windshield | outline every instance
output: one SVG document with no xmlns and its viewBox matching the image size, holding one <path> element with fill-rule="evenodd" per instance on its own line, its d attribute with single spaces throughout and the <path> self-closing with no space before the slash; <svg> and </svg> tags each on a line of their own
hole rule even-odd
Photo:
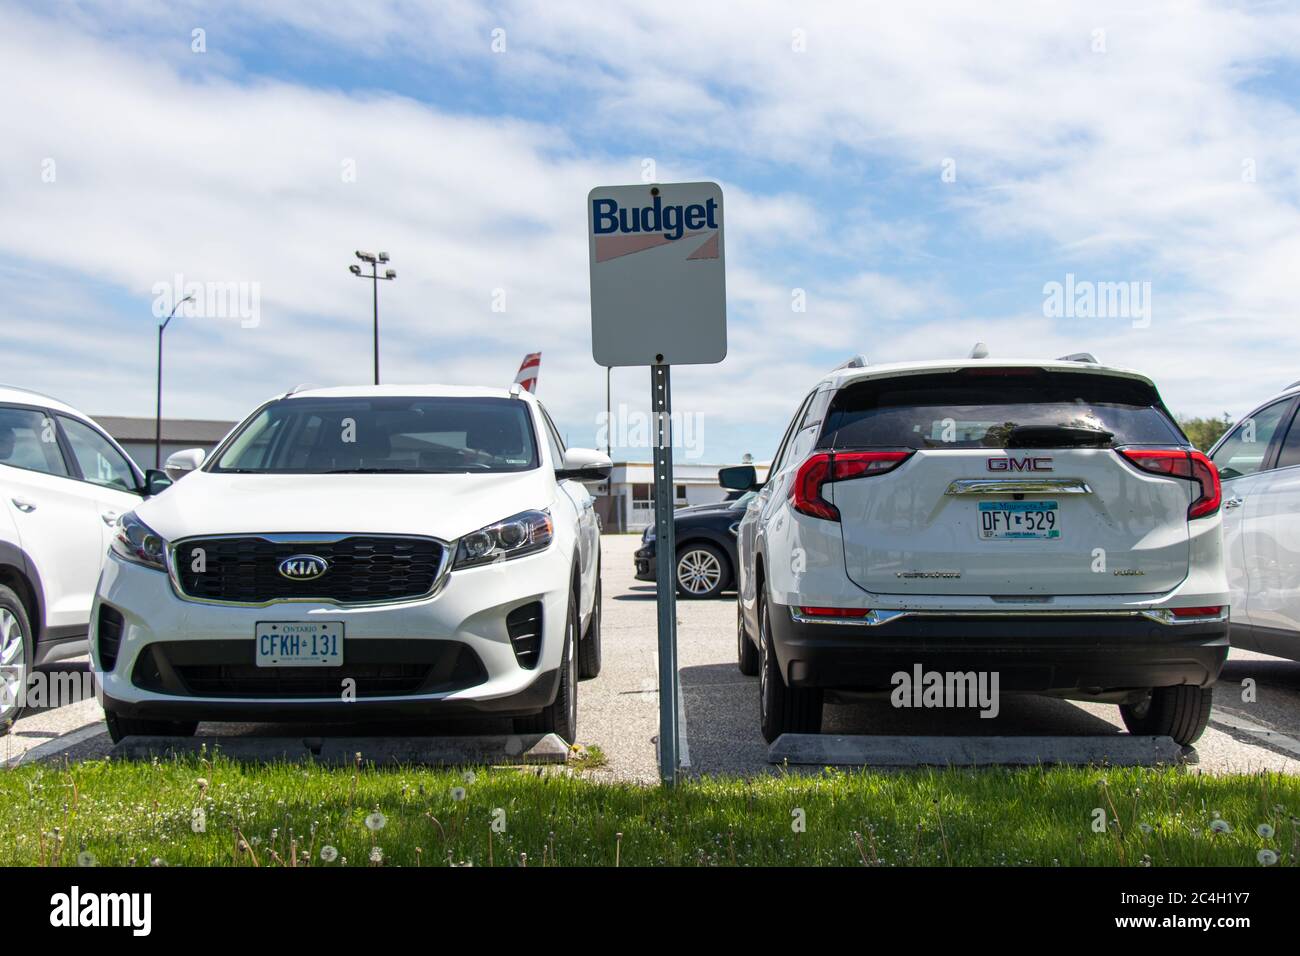
<svg viewBox="0 0 1300 956">
<path fill-rule="evenodd" d="M 843 388 L 834 400 L 824 428 L 821 444 L 825 447 L 977 448 L 982 447 L 1106 447 L 1125 444 L 1183 444 L 1185 440 L 1164 410 L 1154 389 L 1143 382 L 1116 376 L 1019 370 L 1005 376 L 943 373 L 872 380 Z"/>
<path fill-rule="evenodd" d="M 527 404 L 514 399 L 443 397 L 381 397 L 361 398 L 282 399 L 263 408 L 242 427 L 215 462 L 212 472 L 318 474 L 345 473 L 416 473 L 420 474 L 517 472 L 537 467 L 537 452 Z"/>
</svg>

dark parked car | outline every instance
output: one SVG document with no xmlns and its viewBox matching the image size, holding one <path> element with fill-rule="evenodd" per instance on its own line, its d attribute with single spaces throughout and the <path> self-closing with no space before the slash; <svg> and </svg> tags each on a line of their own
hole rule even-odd
<svg viewBox="0 0 1300 956">
<path fill-rule="evenodd" d="M 731 500 L 679 509 L 674 514 L 675 539 L 677 558 L 675 574 L 678 592 L 683 598 L 698 599 L 717 597 L 725 590 L 734 589 L 736 558 L 736 528 L 749 501 L 756 493 L 750 492 Z M 656 543 L 655 530 L 652 525 L 643 532 L 641 548 L 635 553 L 636 579 L 652 581 L 656 579 Z"/>
</svg>

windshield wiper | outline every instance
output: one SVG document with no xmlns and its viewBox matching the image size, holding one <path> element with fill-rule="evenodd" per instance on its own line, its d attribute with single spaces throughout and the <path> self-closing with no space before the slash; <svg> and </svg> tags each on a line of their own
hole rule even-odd
<svg viewBox="0 0 1300 956">
<path fill-rule="evenodd" d="M 1059 425 L 1019 425 L 1012 427 L 1007 436 L 1005 447 L 1013 448 L 1109 447 L 1115 437 L 1114 433 L 1106 430 L 1077 425 L 1057 424 Z"/>
<path fill-rule="evenodd" d="M 324 474 L 372 474 L 389 473 L 418 474 L 425 473 L 417 469 L 399 468 L 358 467 L 354 468 L 335 469 L 322 472 Z"/>
</svg>

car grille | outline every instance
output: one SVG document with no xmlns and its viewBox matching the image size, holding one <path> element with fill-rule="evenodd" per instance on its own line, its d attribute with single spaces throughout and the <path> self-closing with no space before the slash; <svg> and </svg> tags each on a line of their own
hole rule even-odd
<svg viewBox="0 0 1300 956">
<path fill-rule="evenodd" d="M 186 539 L 177 545 L 174 557 L 180 588 L 184 595 L 198 600 L 250 604 L 259 604 L 284 600 L 324 600 L 343 604 L 381 602 L 417 598 L 434 590 L 446 559 L 444 545 L 432 538 L 396 536 L 352 536 L 326 542 L 249 536 Z M 279 574 L 279 564 L 288 557 L 307 554 L 326 559 L 328 571 L 313 580 L 293 580 Z"/>
<path fill-rule="evenodd" d="M 344 649 L 345 663 L 338 667 L 259 667 L 254 663 L 255 645 L 254 640 L 226 639 L 221 640 L 157 642 L 147 645 L 136 660 L 131 682 L 143 689 L 176 696 L 264 699 L 297 698 L 342 699 L 346 680 L 356 681 L 351 687 L 359 698 L 445 693 L 481 684 L 488 678 L 483 664 L 471 648 L 462 642 L 427 639 L 372 639 L 347 641 Z"/>
</svg>

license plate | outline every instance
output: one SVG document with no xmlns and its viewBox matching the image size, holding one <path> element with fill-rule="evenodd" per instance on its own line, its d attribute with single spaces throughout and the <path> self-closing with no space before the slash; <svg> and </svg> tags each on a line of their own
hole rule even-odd
<svg viewBox="0 0 1300 956">
<path fill-rule="evenodd" d="M 260 667 L 342 666 L 343 661 L 343 642 L 344 626 L 342 622 L 259 622 L 255 624 L 256 664 Z"/>
<path fill-rule="evenodd" d="M 1020 502 L 979 502 L 980 525 L 979 536 L 983 540 L 1004 539 L 1053 539 L 1062 537 L 1058 521 L 1057 501 L 1024 501 Z"/>
</svg>

